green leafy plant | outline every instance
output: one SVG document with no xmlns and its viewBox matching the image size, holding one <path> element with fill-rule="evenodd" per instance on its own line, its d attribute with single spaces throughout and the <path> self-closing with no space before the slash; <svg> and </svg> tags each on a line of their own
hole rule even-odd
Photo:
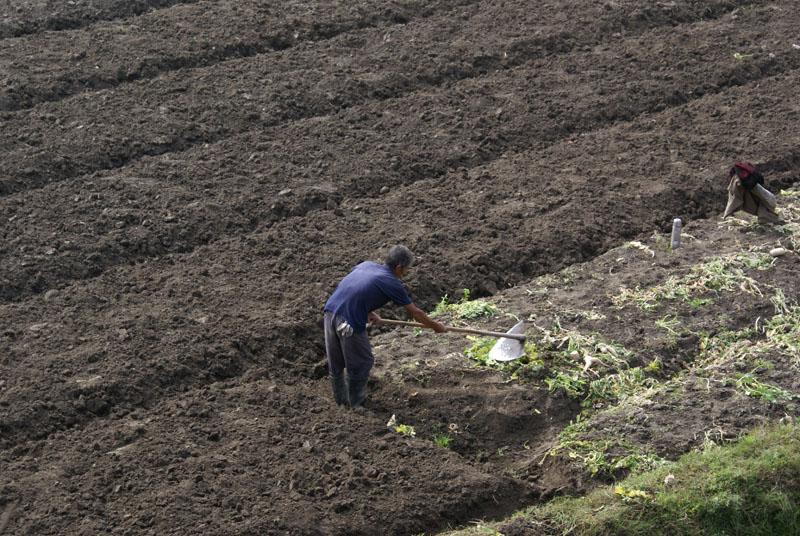
<svg viewBox="0 0 800 536">
<path fill-rule="evenodd" d="M 796 189 L 792 190 L 783 190 L 780 192 L 781 200 L 780 216 L 784 223 L 780 225 L 775 226 L 775 229 L 785 235 L 793 251 L 800 251 L 800 202 L 800 190 Z"/>
<path fill-rule="evenodd" d="M 449 308 L 451 304 L 449 302 L 449 297 L 446 293 L 440 300 L 437 304 L 434 309 L 429 316 L 434 317 L 438 317 L 446 314 L 449 312 Z"/>
<path fill-rule="evenodd" d="M 590 320 L 594 321 L 595 320 L 604 320 L 607 316 L 594 310 L 587 311 L 581 310 L 575 312 L 576 316 Z"/>
<path fill-rule="evenodd" d="M 537 358 L 537 348 L 535 344 L 531 342 L 527 342 L 524 347 L 525 354 L 519 358 L 515 360 L 507 362 L 499 363 L 489 358 L 489 354 L 492 348 L 497 342 L 497 338 L 466 336 L 471 344 L 464 352 L 465 356 L 474 361 L 480 366 L 500 370 L 511 375 L 512 379 L 520 379 L 528 372 L 539 370 L 544 364 Z"/>
<path fill-rule="evenodd" d="M 489 352 L 496 342 L 496 339 L 485 337 L 478 337 L 468 336 L 467 338 L 472 344 L 463 352 L 467 357 L 472 360 L 483 366 L 495 367 L 499 365 L 492 360 L 489 359 Z"/>
<path fill-rule="evenodd" d="M 551 392 L 563 390 L 569 397 L 582 400 L 582 405 L 587 409 L 599 406 L 627 397 L 638 389 L 647 388 L 653 381 L 645 378 L 644 370 L 640 368 L 630 369 L 628 363 L 634 354 L 624 347 L 612 341 L 605 340 L 597 333 L 583 333 L 577 330 L 563 329 L 557 319 L 552 330 L 539 328 L 542 332 L 541 342 L 542 354 L 554 372 L 543 381 Z M 592 381 L 592 374 L 596 379 Z"/>
<path fill-rule="evenodd" d="M 702 308 L 706 306 L 712 305 L 715 301 L 711 298 L 694 297 L 687 300 L 687 303 L 692 307 L 696 309 Z"/>
<path fill-rule="evenodd" d="M 775 293 L 770 299 L 770 300 L 774 307 L 777 315 L 784 315 L 792 313 L 792 308 L 784 293 L 782 289 L 778 288 Z"/>
<path fill-rule="evenodd" d="M 551 393 L 562 389 L 570 398 L 579 398 L 583 396 L 586 390 L 587 385 L 587 381 L 576 373 L 572 374 L 568 374 L 561 372 L 557 372 L 555 376 L 545 379 L 545 383 Z"/>
<path fill-rule="evenodd" d="M 524 346 L 525 355 L 513 361 L 505 363 L 503 367 L 504 372 L 510 373 L 510 379 L 526 381 L 542 379 L 546 373 L 546 368 L 542 360 L 539 358 L 537 346 L 531 342 L 527 342 Z"/>
<path fill-rule="evenodd" d="M 788 356 L 794 361 L 796 365 L 800 365 L 800 307 L 795 306 L 785 308 L 783 313 L 774 316 L 767 321 L 764 326 L 764 330 L 767 340 L 774 348 Z"/>
<path fill-rule="evenodd" d="M 465 320 L 471 320 L 482 317 L 490 317 L 494 316 L 498 313 L 498 309 L 495 305 L 483 300 L 470 300 L 470 293 L 469 289 L 463 289 L 463 293 L 461 299 L 455 303 L 450 303 L 447 295 L 442 297 L 431 314 L 432 317 L 436 317 L 449 314 L 458 319 Z"/>
<path fill-rule="evenodd" d="M 752 326 L 744 329 L 736 331 L 724 330 L 719 332 L 712 336 L 704 332 L 700 333 L 699 352 L 700 359 L 704 361 L 729 361 L 732 357 L 741 356 L 741 351 L 751 347 L 751 340 L 757 336 L 756 330 Z"/>
<path fill-rule="evenodd" d="M 783 400 L 789 401 L 797 397 L 790 392 L 777 386 L 766 384 L 762 382 L 751 372 L 750 373 L 738 374 L 735 380 L 735 385 L 747 395 L 756 398 L 762 399 L 769 402 L 775 402 Z"/>
<path fill-rule="evenodd" d="M 680 326 L 680 322 L 676 315 L 666 315 L 655 322 L 656 326 L 667 331 L 672 335 L 678 335 L 676 329 Z"/>
<path fill-rule="evenodd" d="M 647 364 L 644 368 L 645 371 L 649 373 L 656 373 L 662 370 L 662 363 L 659 358 L 654 360 Z"/>
<path fill-rule="evenodd" d="M 441 434 L 434 436 L 433 441 L 435 445 L 441 448 L 449 448 L 453 439 L 447 435 Z"/>
<path fill-rule="evenodd" d="M 771 255 L 764 253 L 754 253 L 742 253 L 734 255 L 734 261 L 739 265 L 747 269 L 754 269 L 762 271 L 770 269 L 774 265 L 775 260 Z"/>
<path fill-rule="evenodd" d="M 777 354 L 787 356 L 796 366 L 800 366 L 800 306 L 790 304 L 780 292 L 773 300 L 776 310 L 781 312 L 768 319 L 760 326 L 753 325 L 738 331 L 722 331 L 712 337 L 707 334 L 701 334 L 700 343 L 700 357 L 705 364 L 721 364 L 737 361 L 754 363 L 765 356 Z"/>
</svg>

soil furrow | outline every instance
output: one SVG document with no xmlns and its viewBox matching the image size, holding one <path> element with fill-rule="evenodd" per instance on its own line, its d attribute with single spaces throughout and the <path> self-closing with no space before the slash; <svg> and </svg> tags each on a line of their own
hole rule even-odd
<svg viewBox="0 0 800 536">
<path fill-rule="evenodd" d="M 0 21 L 0 40 L 46 31 L 57 31 L 79 29 L 99 22 L 129 18 L 159 9 L 169 8 L 176 5 L 196 3 L 202 0 L 93 0 L 84 3 L 68 2 L 64 5 L 52 6 L 53 2 L 44 0 L 32 1 L 3 0 L 0 4 L 0 12 L 6 14 L 4 20 Z"/>
<path fill-rule="evenodd" d="M 289 416 L 298 404 L 312 404 L 312 414 L 329 411 L 326 399 L 317 387 L 303 380 L 292 384 L 295 393 L 290 395 L 267 377 L 242 386 L 219 384 L 155 405 L 152 418 L 134 412 L 113 422 L 124 427 L 113 434 L 101 419 L 93 429 L 68 431 L 53 438 L 19 448 L 19 452 L 35 452 L 49 462 L 50 472 L 38 475 L 44 485 L 31 478 L 24 456 L 5 464 L 14 483 L 5 490 L 28 501 L 57 503 L 74 490 L 76 473 L 81 475 L 80 508 L 103 496 L 103 512 L 78 518 L 70 511 L 59 512 L 57 522 L 31 519 L 30 531 L 44 535 L 70 533 L 78 527 L 95 532 L 109 532 L 113 526 L 156 527 L 165 534 L 171 522 L 157 513 L 163 498 L 138 482 L 172 480 L 177 484 L 170 497 L 172 513 L 193 519 L 182 528 L 182 534 L 225 533 L 223 527 L 203 513 L 206 494 L 215 488 L 246 488 L 246 493 L 231 489 L 221 510 L 226 512 L 225 528 L 251 534 L 370 534 L 373 527 L 383 534 L 407 534 L 445 526 L 449 520 L 471 516 L 498 517 L 534 498 L 529 488 L 506 477 L 494 475 L 452 453 L 422 444 L 417 445 L 387 431 L 382 421 L 345 412 L 338 414 L 336 427 L 316 426 L 308 419 Z M 312 522 L 285 515 L 289 511 L 303 511 L 323 495 L 331 510 Z M 296 468 L 263 458 L 263 454 L 278 444 L 292 453 Z M 372 489 L 369 509 L 362 509 L 347 499 L 362 485 Z M 341 446 L 335 453 L 321 450 L 325 442 L 333 440 Z M 412 485 L 417 491 L 417 498 L 404 497 L 402 491 Z M 234 470 L 239 463 L 249 468 L 245 473 Z M 466 489 L 471 493 L 468 500 L 460 496 Z M 52 478 L 65 484 L 52 486 Z M 317 472 L 329 475 L 318 479 Z"/>
<path fill-rule="evenodd" d="M 169 253 L 186 253 L 198 246 L 227 236 L 250 232 L 261 223 L 301 214 L 349 199 L 379 195 L 379 190 L 440 176 L 455 168 L 467 169 L 493 161 L 508 152 L 532 147 L 545 148 L 579 132 L 601 129 L 615 121 L 628 119 L 720 91 L 726 87 L 749 83 L 786 68 L 796 68 L 800 59 L 780 55 L 742 65 L 731 57 L 726 64 L 714 44 L 708 57 L 695 47 L 678 48 L 685 35 L 676 35 L 670 49 L 677 62 L 687 60 L 681 75 L 654 90 L 649 87 L 661 58 L 661 49 L 634 58 L 645 79 L 636 84 L 637 73 L 615 71 L 616 55 L 597 52 L 574 54 L 560 64 L 538 63 L 530 65 L 530 72 L 575 72 L 573 87 L 587 87 L 586 96 L 576 101 L 573 93 L 560 98 L 552 96 L 561 79 L 515 82 L 524 78 L 518 70 L 491 78 L 462 83 L 447 90 L 455 97 L 433 96 L 421 102 L 415 97 L 361 106 L 323 120 L 315 119 L 239 137 L 209 148 L 189 151 L 179 159 L 165 158 L 140 163 L 106 179 L 87 179 L 77 185 L 52 186 L 18 206 L 19 195 L 6 202 L 9 248 L 25 245 L 1 264 L 5 300 L 16 300 L 84 278 L 95 277 L 109 267 Z M 61 197 L 75 200 L 68 212 L 76 223 L 62 228 L 68 241 L 56 245 L 44 233 L 45 226 L 31 226 L 29 221 L 48 217 L 45 207 Z M 220 193 L 213 188 L 222 169 L 210 168 L 188 177 L 183 170 L 191 161 L 221 160 L 228 171 L 242 177 Z M 159 204 L 130 206 L 130 201 L 143 193 L 164 198 Z M 664 37 L 651 33 L 625 43 L 623 49 L 641 49 L 640 43 Z M 239 147 L 252 148 L 235 163 L 213 155 L 229 155 Z M 428 140 L 416 150 L 394 151 L 410 139 Z M 331 157 L 350 152 L 356 143 L 363 158 L 355 160 Z M 622 75 L 630 81 L 622 91 L 610 84 Z M 500 90 L 519 99 L 485 97 Z M 724 66 L 711 76 L 706 69 L 707 63 Z M 536 102 L 538 94 L 551 94 L 548 103 Z M 286 138 L 297 141 L 288 148 L 278 140 Z M 175 187 L 163 191 L 164 177 Z M 414 114 L 399 121 L 405 110 L 414 110 Z M 287 196 L 277 196 L 281 190 L 296 189 Z M 437 110 L 438 117 L 426 117 L 428 110 Z M 372 117 L 377 120 L 367 127 L 363 119 Z M 370 165 L 377 161 L 387 162 L 388 167 Z M 258 183 L 256 195 L 246 193 Z M 715 32 L 725 34 L 726 27 L 716 27 Z M 330 135 L 317 134 L 322 125 Z M 688 33 L 704 31 L 700 24 Z M 343 137 L 339 133 L 352 130 L 354 134 Z M 332 183 L 329 177 L 346 177 Z"/>
<path fill-rule="evenodd" d="M 527 42 L 518 55 L 499 54 L 474 56 L 467 61 L 453 62 L 461 55 L 459 40 L 443 58 L 438 54 L 420 64 L 418 51 L 400 55 L 383 36 L 376 41 L 373 35 L 368 37 L 375 54 L 357 62 L 358 75 L 339 68 L 330 71 L 331 63 L 326 60 L 315 70 L 306 73 L 302 80 L 287 84 L 274 76 L 276 72 L 288 74 L 299 62 L 296 53 L 282 55 L 277 62 L 267 61 L 256 64 L 246 62 L 200 73 L 183 73 L 173 79 L 151 81 L 124 92 L 105 92 L 69 101 L 70 106 L 42 110 L 33 118 L 26 115 L 8 115 L 9 130 L 21 133 L 6 142 L 9 152 L 5 157 L 8 173 L 0 179 L 0 193 L 9 193 L 105 169 L 115 169 L 144 156 L 184 150 L 190 146 L 213 142 L 254 127 L 261 128 L 287 121 L 327 114 L 371 100 L 391 98 L 450 82 L 504 69 L 525 61 L 542 44 Z M 235 80 L 239 90 L 231 90 L 216 83 L 219 78 Z M 130 100 L 140 103 L 135 118 L 130 118 Z M 187 84 L 184 77 L 190 76 L 196 81 L 199 74 L 206 82 Z M 342 50 L 332 43 L 331 55 L 342 55 Z M 385 72 L 375 75 L 374 62 L 381 64 Z M 90 109 L 95 121 L 80 121 Z M 135 121 L 136 128 L 131 132 L 131 120 Z M 307 51 L 319 55 L 313 46 Z M 263 87 L 272 81 L 276 87 Z"/>
<path fill-rule="evenodd" d="M 235 58 L 246 58 L 282 50 L 289 50 L 303 43 L 323 41 L 364 28 L 400 25 L 473 4 L 478 0 L 460 0 L 456 2 L 433 2 L 422 6 L 414 0 L 396 2 L 389 7 L 377 0 L 371 0 L 363 5 L 338 7 L 332 10 L 316 4 L 288 9 L 267 6 L 255 1 L 231 3 L 210 1 L 178 6 L 136 19 L 134 29 L 126 22 L 95 27 L 85 31 L 39 35 L 6 42 L 5 57 L 0 52 L 0 64 L 6 72 L 6 82 L 0 93 L 0 112 L 28 109 L 42 103 L 58 101 L 77 94 L 113 88 L 143 79 L 151 79 L 172 71 L 212 66 Z M 226 26 L 218 26 L 218 20 L 226 20 Z M 16 61 L 21 56 L 27 57 L 25 62 Z"/>
<path fill-rule="evenodd" d="M 420 303 L 430 305 L 442 294 L 465 285 L 485 295 L 514 284 L 522 279 L 584 260 L 678 215 L 687 219 L 721 207 L 725 185 L 720 179 L 736 146 L 756 128 L 766 128 L 772 135 L 756 141 L 751 150 L 765 161 L 786 161 L 796 153 L 797 133 L 772 122 L 764 124 L 750 112 L 758 111 L 782 118 L 797 112 L 797 105 L 783 98 L 796 85 L 797 76 L 771 79 L 757 95 L 741 88 L 628 124 L 580 136 L 543 150 L 513 155 L 463 175 L 458 173 L 393 190 L 380 199 L 343 199 L 336 209 L 283 219 L 248 236 L 223 240 L 184 256 L 169 256 L 137 266 L 118 268 L 42 301 L 0 306 L 0 318 L 15 318 L 18 329 L 3 334 L 10 348 L 2 366 L 27 367 L 30 379 L 5 391 L 2 403 L 10 412 L 2 420 L 9 446 L 35 432 L 58 430 L 65 422 L 82 423 L 125 404 L 124 389 L 113 386 L 135 383 L 134 379 L 152 370 L 163 372 L 166 384 L 183 372 L 193 386 L 207 382 L 204 361 L 228 363 L 236 375 L 250 362 L 269 369 L 276 376 L 290 376 L 316 362 L 321 354 L 316 325 L 319 305 L 333 282 L 363 251 L 380 249 L 388 240 L 403 240 L 422 257 L 419 273 L 410 283 Z M 58 370 L 66 381 L 42 397 L 32 388 L 41 374 L 50 377 Z M 360 240 L 341 245 L 322 260 L 318 253 L 339 236 L 358 236 Z M 82 399 L 75 400 L 75 384 L 85 383 L 87 376 L 103 379 Z M 149 385 L 138 399 L 149 400 L 175 388 Z M 51 366 L 40 370 L 26 364 L 52 352 Z M 531 181 L 530 174 L 543 167 L 552 171 L 547 182 Z M 382 225 L 367 226 L 366 220 L 394 222 L 390 238 Z M 594 174 L 588 184 L 580 170 L 600 167 L 608 171 Z M 84 320 L 87 310 L 106 320 L 95 324 Z M 720 132 L 729 142 L 712 147 L 705 139 L 719 139 Z M 710 109 L 717 113 L 714 122 L 705 121 Z M 154 301 L 164 304 L 155 311 L 149 305 Z M 126 355 L 124 364 L 110 356 Z M 275 317 L 296 319 L 278 324 Z M 654 176 L 653 168 L 669 172 Z"/>
</svg>

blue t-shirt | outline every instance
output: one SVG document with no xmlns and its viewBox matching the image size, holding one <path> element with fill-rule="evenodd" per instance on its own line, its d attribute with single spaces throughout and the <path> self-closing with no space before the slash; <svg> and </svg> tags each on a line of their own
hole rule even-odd
<svg viewBox="0 0 800 536">
<path fill-rule="evenodd" d="M 402 306 L 413 303 L 400 280 L 387 265 L 367 261 L 359 264 L 347 275 L 343 278 L 325 304 L 324 310 L 331 312 L 344 318 L 353 328 L 354 332 L 363 332 L 366 328 L 368 313 L 377 309 L 391 301 L 396 304 Z"/>
</svg>

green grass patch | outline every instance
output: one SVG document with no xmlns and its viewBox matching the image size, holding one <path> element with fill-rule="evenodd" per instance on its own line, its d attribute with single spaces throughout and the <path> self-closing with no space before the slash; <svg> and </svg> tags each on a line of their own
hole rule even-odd
<svg viewBox="0 0 800 536">
<path fill-rule="evenodd" d="M 582 498 L 561 498 L 519 514 L 537 524 L 548 527 L 548 534 L 602 535 L 722 535 L 763 536 L 797 534 L 800 526 L 800 427 L 796 422 L 751 432 L 736 443 L 710 447 L 684 456 L 676 462 L 666 464 L 650 472 L 629 477 L 617 485 L 597 490 Z"/>
</svg>

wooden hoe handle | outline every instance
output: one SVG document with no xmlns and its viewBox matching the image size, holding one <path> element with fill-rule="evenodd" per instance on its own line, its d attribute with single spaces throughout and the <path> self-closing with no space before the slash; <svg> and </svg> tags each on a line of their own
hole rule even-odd
<svg viewBox="0 0 800 536">
<path fill-rule="evenodd" d="M 445 326 L 446 331 L 479 335 L 501 338 L 505 338 L 514 339 L 523 342 L 527 339 L 524 334 L 513 334 L 468 328 L 463 328 L 452 326 Z M 427 327 L 420 323 L 396 320 L 382 319 L 380 324 L 387 325 L 392 325 L 425 328 Z"/>
</svg>

